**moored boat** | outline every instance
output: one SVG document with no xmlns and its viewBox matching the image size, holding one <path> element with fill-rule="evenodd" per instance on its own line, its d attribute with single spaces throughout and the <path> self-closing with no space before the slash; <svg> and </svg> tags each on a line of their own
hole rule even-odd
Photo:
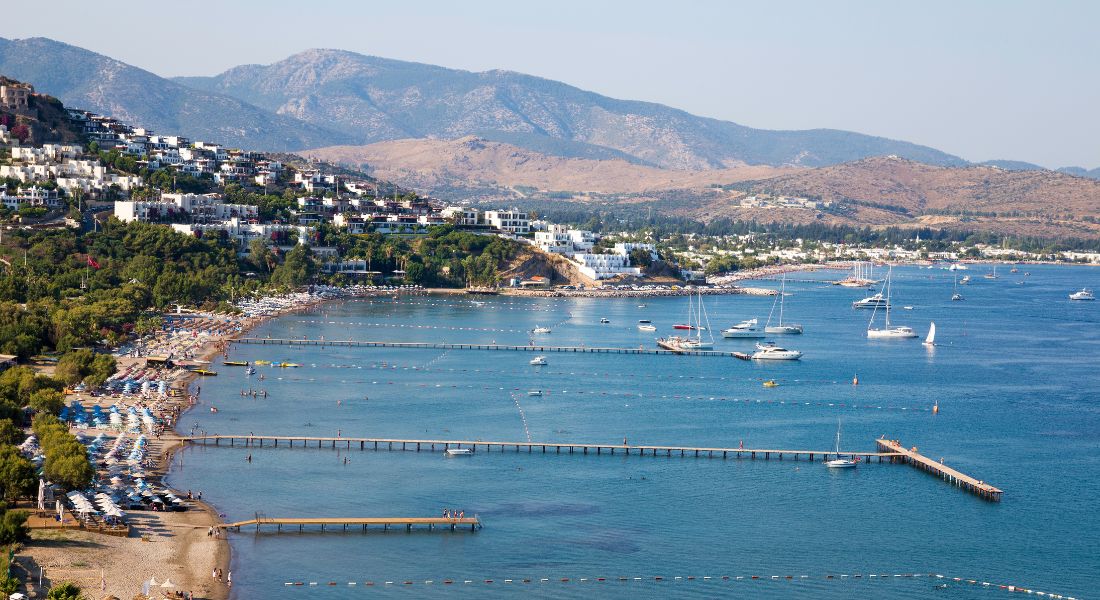
<svg viewBox="0 0 1100 600">
<path fill-rule="evenodd" d="M 1092 291 L 1086 288 L 1084 288 L 1079 291 L 1073 293 L 1069 295 L 1069 300 L 1084 301 L 1091 301 L 1096 299 Z"/>
<path fill-rule="evenodd" d="M 765 333 L 758 323 L 758 319 L 754 318 L 742 322 L 721 331 L 721 335 L 725 338 L 760 339 L 765 337 Z"/>
<path fill-rule="evenodd" d="M 803 353 L 799 351 L 783 348 L 772 343 L 766 344 L 756 344 L 757 350 L 750 357 L 755 360 L 799 360 Z"/>
</svg>

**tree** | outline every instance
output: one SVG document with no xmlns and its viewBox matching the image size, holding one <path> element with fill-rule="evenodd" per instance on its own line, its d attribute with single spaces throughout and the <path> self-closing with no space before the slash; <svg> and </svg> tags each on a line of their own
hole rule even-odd
<svg viewBox="0 0 1100 600">
<path fill-rule="evenodd" d="M 69 582 L 64 582 L 54 586 L 45 597 L 49 600 L 81 600 L 81 589 L 75 583 Z"/>
<path fill-rule="evenodd" d="M 316 268 L 316 263 L 308 246 L 299 244 L 286 253 L 283 263 L 276 268 L 271 276 L 272 283 L 283 288 L 294 288 L 306 284 L 311 280 Z"/>
<path fill-rule="evenodd" d="M 10 419 L 0 418 L 0 444 L 7 445 L 18 445 L 22 443 L 26 436 L 22 429 L 18 428 Z"/>
<path fill-rule="evenodd" d="M 11 501 L 32 494 L 36 488 L 37 480 L 35 468 L 29 460 L 20 455 L 15 446 L 0 446 L 0 496 L 6 501 Z"/>
<path fill-rule="evenodd" d="M 62 393 L 51 389 L 42 389 L 31 394 L 29 401 L 29 406 L 37 412 L 42 412 L 52 414 L 58 414 L 65 403 L 64 396 Z"/>
</svg>

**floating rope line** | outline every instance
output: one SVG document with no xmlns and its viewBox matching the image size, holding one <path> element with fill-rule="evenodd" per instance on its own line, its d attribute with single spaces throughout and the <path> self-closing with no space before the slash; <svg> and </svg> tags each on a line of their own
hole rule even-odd
<svg viewBox="0 0 1100 600">
<path fill-rule="evenodd" d="M 518 395 L 513 390 L 510 394 L 519 412 L 528 444 L 532 442 L 532 439 L 525 413 L 519 401 Z"/>
<path fill-rule="evenodd" d="M 343 583 L 335 581 L 320 582 L 284 581 L 284 587 L 353 586 L 377 587 L 431 585 L 479 586 L 488 585 L 590 585 L 664 583 L 795 582 L 812 581 L 848 582 L 870 580 L 882 581 L 927 579 L 937 588 L 948 588 L 953 584 L 958 584 L 1064 600 L 1083 600 L 1077 597 L 1041 591 L 1024 586 L 990 582 L 935 573 L 867 574 L 854 574 L 802 575 L 700 576 L 696 575 L 678 576 L 623 576 L 591 577 L 539 577 L 489 578 L 478 579 L 452 578 L 417 580 L 408 579 L 353 581 Z"/>
</svg>

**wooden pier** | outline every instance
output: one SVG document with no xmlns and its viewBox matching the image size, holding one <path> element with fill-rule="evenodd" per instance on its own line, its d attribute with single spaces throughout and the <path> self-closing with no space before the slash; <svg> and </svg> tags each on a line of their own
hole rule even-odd
<svg viewBox="0 0 1100 600">
<path fill-rule="evenodd" d="M 856 456 L 870 461 L 875 458 L 880 462 L 900 456 L 895 452 L 837 452 L 830 450 L 798 450 L 646 445 L 596 444 L 561 442 L 518 442 L 494 441 L 328 437 L 233 435 L 207 435 L 181 438 L 189 443 L 253 447 L 286 447 L 428 452 L 444 452 L 450 449 L 468 449 L 472 452 L 512 452 L 516 453 L 622 455 L 666 457 L 731 458 L 762 459 L 825 461 L 841 456 Z"/>
<path fill-rule="evenodd" d="M 531 345 L 482 344 L 431 342 L 401 342 L 337 340 L 287 339 L 243 337 L 229 341 L 233 343 L 255 345 L 372 348 L 422 349 L 435 350 L 468 350 L 509 351 L 543 353 L 633 354 L 638 355 L 684 355 L 728 358 L 735 357 L 735 352 L 711 351 L 676 351 L 657 348 L 647 348 L 640 346 L 636 348 L 613 347 L 563 346 Z"/>
<path fill-rule="evenodd" d="M 284 526 L 297 526 L 300 533 L 308 526 L 319 526 L 321 531 L 331 528 L 341 527 L 346 532 L 350 526 L 359 526 L 366 532 L 369 526 L 381 526 L 385 532 L 391 527 L 404 527 L 406 531 L 411 531 L 414 526 L 426 526 L 429 531 L 437 527 L 448 528 L 452 531 L 468 525 L 472 532 L 483 527 L 478 517 L 394 517 L 372 518 L 273 518 L 259 516 L 255 518 L 232 523 L 219 524 L 214 527 L 240 531 L 242 526 L 255 525 L 257 532 L 262 525 L 275 525 L 278 532 L 282 532 Z"/>
<path fill-rule="evenodd" d="M 467 449 L 472 453 L 480 452 L 605 455 L 742 459 L 826 461 L 842 457 L 856 457 L 867 462 L 903 463 L 934 474 L 962 489 L 989 501 L 1001 501 L 1004 491 L 921 455 L 915 449 L 905 449 L 895 440 L 877 439 L 878 452 L 853 452 L 849 451 L 748 448 L 576 443 L 570 442 L 525 442 L 465 440 L 292 436 L 274 435 L 200 435 L 180 438 L 187 443 L 220 446 L 307 448 L 353 450 L 432 452 L 444 452 L 451 449 Z"/>
<path fill-rule="evenodd" d="M 917 448 L 906 449 L 896 440 L 879 439 L 875 441 L 879 448 L 885 452 L 894 453 L 891 460 L 904 462 L 914 467 L 933 474 L 956 486 L 990 501 L 1001 501 L 1004 492 L 996 487 L 955 470 L 918 453 Z"/>
</svg>

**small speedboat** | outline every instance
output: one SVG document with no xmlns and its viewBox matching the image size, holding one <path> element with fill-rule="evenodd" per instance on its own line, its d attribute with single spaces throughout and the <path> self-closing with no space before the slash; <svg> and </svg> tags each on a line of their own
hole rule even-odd
<svg viewBox="0 0 1100 600">
<path fill-rule="evenodd" d="M 961 301 L 964 299 L 962 295 L 956 292 L 952 295 L 951 300 L 952 301 Z"/>
<path fill-rule="evenodd" d="M 774 379 L 772 380 L 768 380 L 763 382 L 763 387 L 767 388 L 771 388 L 778 387 L 779 385 Z"/>
<path fill-rule="evenodd" d="M 648 324 L 640 324 L 637 326 L 639 330 L 649 332 L 656 331 L 656 327 L 652 325 Z"/>
<path fill-rule="evenodd" d="M 548 362 L 545 356 L 537 356 L 530 360 L 528 364 L 535 366 L 547 366 Z"/>
<path fill-rule="evenodd" d="M 543 392 L 540 390 L 530 390 L 532 391 L 528 391 L 528 396 L 534 396 L 539 397 L 543 395 Z"/>
<path fill-rule="evenodd" d="M 450 458 L 455 457 L 472 456 L 473 452 L 470 448 L 452 448 L 445 450 L 444 457 Z"/>
<path fill-rule="evenodd" d="M 1096 299 L 1092 291 L 1086 288 L 1084 288 L 1079 291 L 1073 293 L 1069 295 L 1069 300 L 1086 301 L 1091 301 Z"/>
<path fill-rule="evenodd" d="M 601 324 L 606 324 L 610 323 L 610 320 L 606 318 L 601 318 L 600 321 Z"/>
<path fill-rule="evenodd" d="M 532 333 L 537 334 L 548 334 L 552 332 L 551 328 L 542 326 L 536 326 L 532 331 Z"/>
<path fill-rule="evenodd" d="M 756 351 L 750 357 L 755 360 L 797 360 L 801 358 L 802 354 L 800 351 L 787 349 L 778 346 L 772 343 L 767 344 L 756 344 Z"/>
</svg>

